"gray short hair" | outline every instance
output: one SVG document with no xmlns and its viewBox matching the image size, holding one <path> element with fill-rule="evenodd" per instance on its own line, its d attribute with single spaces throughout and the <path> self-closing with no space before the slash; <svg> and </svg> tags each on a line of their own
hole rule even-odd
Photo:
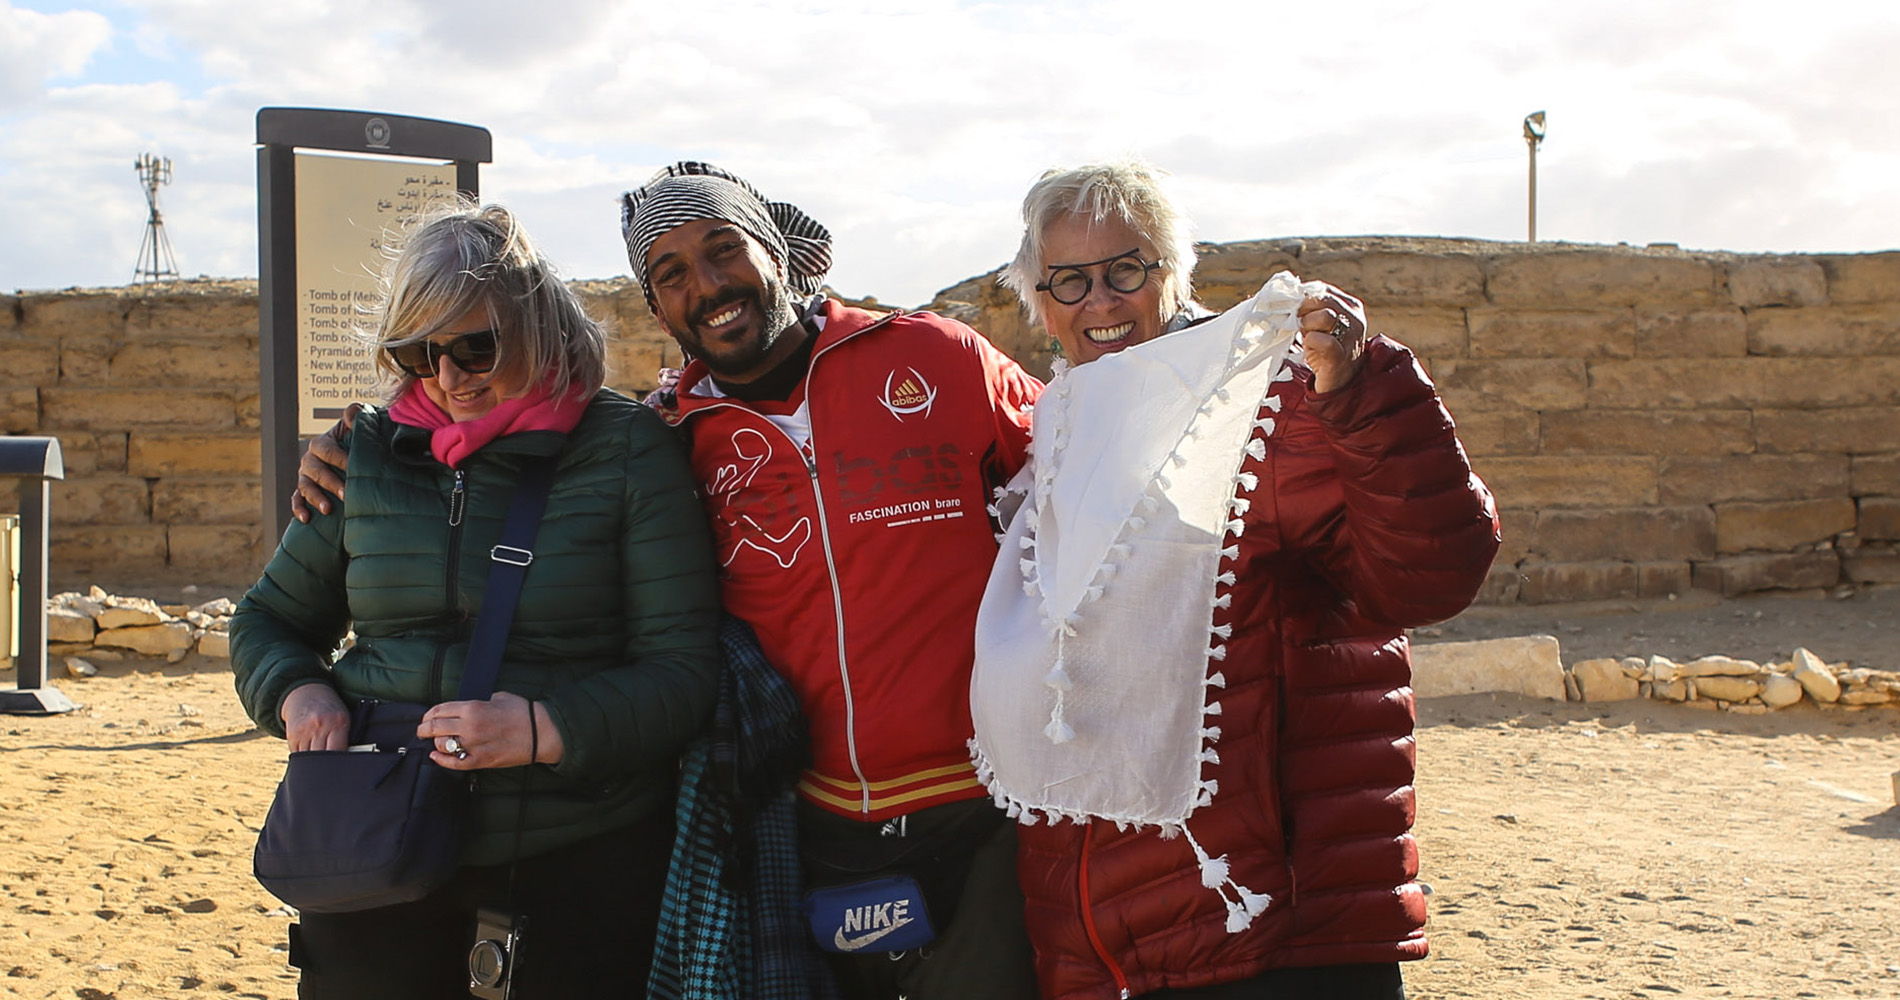
<svg viewBox="0 0 1900 1000">
<path fill-rule="evenodd" d="M 1035 286 L 1044 279 L 1044 236 L 1049 227 L 1065 216 L 1085 216 L 1098 222 L 1117 217 L 1155 248 L 1164 266 L 1160 276 L 1164 323 L 1192 302 L 1192 274 L 1196 260 L 1192 228 L 1188 219 L 1177 209 L 1163 188 L 1163 172 L 1145 162 L 1131 159 L 1046 171 L 1028 192 L 1023 203 L 1024 235 L 1017 255 L 998 279 L 1017 294 L 1033 322 L 1043 322 L 1043 304 Z"/>
<path fill-rule="evenodd" d="M 383 277 L 383 304 L 375 324 L 376 363 L 392 400 L 414 380 L 394 364 L 386 349 L 425 340 L 473 309 L 485 308 L 497 334 L 496 377 L 531 387 L 546 384 L 555 398 L 582 392 L 590 396 L 603 385 L 606 375 L 606 336 L 508 209 L 499 205 L 478 207 L 465 202 L 419 218 L 397 245 Z"/>
</svg>

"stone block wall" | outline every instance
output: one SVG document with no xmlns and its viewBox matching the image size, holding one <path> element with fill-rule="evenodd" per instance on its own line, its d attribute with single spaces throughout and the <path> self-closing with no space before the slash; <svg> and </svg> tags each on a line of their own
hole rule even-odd
<svg viewBox="0 0 1900 1000">
<path fill-rule="evenodd" d="M 145 289 L 113 289 L 0 295 L 0 431 L 58 437 L 68 477 L 52 491 L 52 574 L 63 581 L 94 573 L 138 580 L 172 569 L 207 578 L 238 578 L 257 569 L 259 488 L 257 310 L 253 283 L 185 282 Z"/>
<path fill-rule="evenodd" d="M 1204 247 L 1196 295 L 1217 309 L 1242 301 L 1279 268 L 1330 281 L 1365 298 L 1375 327 L 1414 348 L 1443 393 L 1474 464 L 1500 498 L 1505 543 L 1482 600 L 1525 603 L 1655 597 L 1699 587 L 1731 593 L 1900 581 L 1900 254 L 1767 256 L 1614 247 L 1394 238 L 1253 241 Z M 53 574 L 56 586 L 166 579 L 243 582 L 261 568 L 255 284 L 200 281 L 146 287 L 0 295 L 0 431 L 59 436 L 70 478 L 55 488 Z M 636 283 L 623 279 L 574 284 L 595 315 L 615 329 L 612 385 L 635 393 L 651 386 L 655 369 L 680 357 L 648 313 Z M 966 320 L 1039 375 L 1047 373 L 1052 353 L 992 273 L 946 289 L 929 308 Z"/>
<path fill-rule="evenodd" d="M 1734 593 L 1900 582 L 1900 255 L 1742 255 L 1647 248 L 1369 238 L 1250 242 L 1203 247 L 1196 296 L 1216 309 L 1243 301 L 1279 268 L 1331 282 L 1366 299 L 1374 328 L 1414 348 L 1441 390 L 1475 466 L 1498 495 L 1505 542 L 1482 601 L 1527 603 L 1659 597 L 1696 587 Z M 987 275 L 945 291 L 935 307 L 971 322 L 1033 368 L 1046 373 L 1050 357 L 1045 336 L 1029 328 L 1012 296 Z"/>
</svg>

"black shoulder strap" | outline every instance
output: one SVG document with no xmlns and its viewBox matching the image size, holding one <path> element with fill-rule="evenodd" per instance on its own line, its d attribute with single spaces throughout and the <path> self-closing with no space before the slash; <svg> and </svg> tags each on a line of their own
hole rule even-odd
<svg viewBox="0 0 1900 1000">
<path fill-rule="evenodd" d="M 492 695 L 505 645 L 528 567 L 535 557 L 532 549 L 550 494 L 554 470 L 559 454 L 529 459 L 515 489 L 500 540 L 491 551 L 491 567 L 483 595 L 483 604 L 471 639 L 458 696 L 459 701 L 485 700 Z"/>
</svg>

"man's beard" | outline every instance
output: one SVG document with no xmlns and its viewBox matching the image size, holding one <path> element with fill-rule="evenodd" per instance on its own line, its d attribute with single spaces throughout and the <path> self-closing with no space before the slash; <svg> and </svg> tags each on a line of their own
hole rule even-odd
<svg viewBox="0 0 1900 1000">
<path fill-rule="evenodd" d="M 674 330 L 675 337 L 694 357 L 701 359 L 714 374 L 727 376 L 761 374 L 755 370 L 797 318 L 785 285 L 768 276 L 762 286 L 733 288 L 695 309 L 687 318 L 685 336 Z M 737 304 L 752 304 L 756 315 L 763 317 L 760 334 L 750 342 L 730 345 L 722 355 L 707 348 L 707 339 L 699 333 L 704 320 Z"/>
</svg>

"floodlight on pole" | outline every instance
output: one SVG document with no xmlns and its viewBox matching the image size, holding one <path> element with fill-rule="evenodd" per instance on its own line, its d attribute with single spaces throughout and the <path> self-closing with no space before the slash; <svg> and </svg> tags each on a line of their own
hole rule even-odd
<svg viewBox="0 0 1900 1000">
<path fill-rule="evenodd" d="M 1528 241 L 1537 242 L 1536 220 L 1537 216 L 1537 176 L 1536 169 L 1537 153 L 1546 133 L 1546 111 L 1540 110 L 1525 117 L 1523 121 L 1523 134 L 1529 148 L 1529 186 Z"/>
<path fill-rule="evenodd" d="M 159 187 L 170 183 L 172 178 L 172 164 L 169 158 L 162 158 L 150 153 L 141 153 L 134 162 L 148 203 L 149 214 L 133 279 L 136 284 L 178 278 L 177 266 L 158 206 L 157 192 Z"/>
</svg>

